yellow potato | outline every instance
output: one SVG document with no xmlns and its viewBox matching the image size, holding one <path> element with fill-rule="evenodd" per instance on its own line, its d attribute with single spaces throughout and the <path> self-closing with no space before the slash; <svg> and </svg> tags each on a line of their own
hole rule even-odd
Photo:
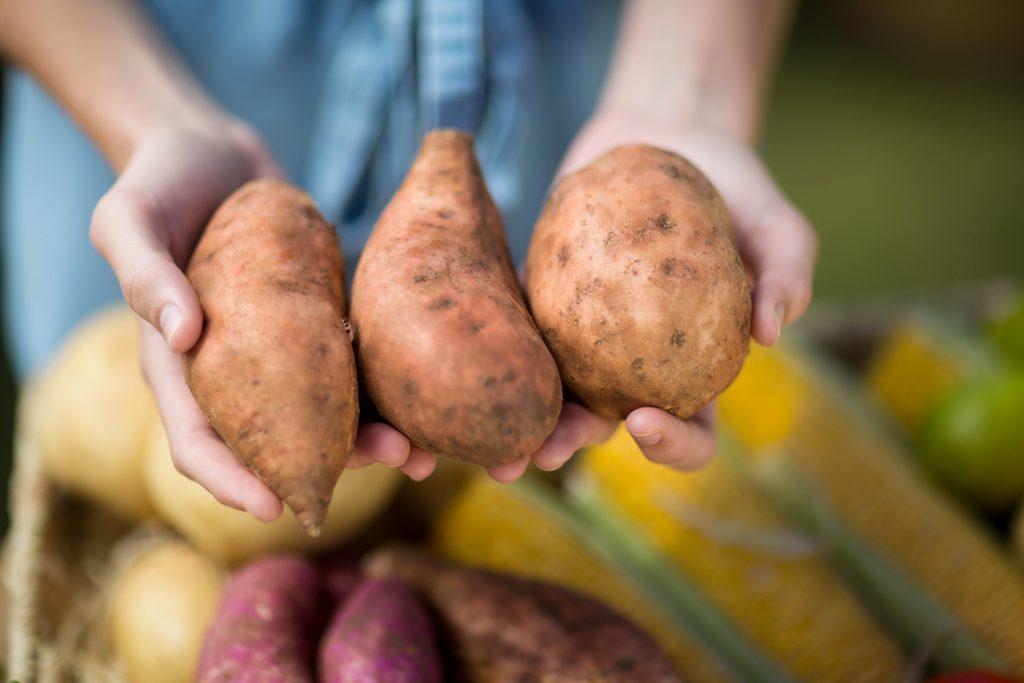
<svg viewBox="0 0 1024 683">
<path fill-rule="evenodd" d="M 318 537 L 312 537 L 305 533 L 292 512 L 287 509 L 279 519 L 269 524 L 258 521 L 250 515 L 224 506 L 202 487 L 178 472 L 172 463 L 166 437 L 161 427 L 152 430 L 144 463 L 144 475 L 147 491 L 159 516 L 203 551 L 227 563 L 235 564 L 268 552 L 289 550 L 307 552 L 329 549 L 359 533 L 387 507 L 401 483 L 402 475 L 396 470 L 379 465 L 347 470 L 336 483 L 332 499 Z"/>
<path fill-rule="evenodd" d="M 219 606 L 224 577 L 219 565 L 181 541 L 166 541 L 144 552 L 127 566 L 116 579 L 112 590 L 108 625 L 112 653 L 122 666 L 128 683 L 191 683 L 194 679 L 205 634 Z"/>
<path fill-rule="evenodd" d="M 139 318 L 127 307 L 115 307 L 95 315 L 73 332 L 28 398 L 29 428 L 46 471 L 53 480 L 132 521 L 153 515 L 141 479 L 141 460 L 147 446 L 148 433 L 158 418 L 154 401 L 141 373 L 138 355 Z"/>
</svg>

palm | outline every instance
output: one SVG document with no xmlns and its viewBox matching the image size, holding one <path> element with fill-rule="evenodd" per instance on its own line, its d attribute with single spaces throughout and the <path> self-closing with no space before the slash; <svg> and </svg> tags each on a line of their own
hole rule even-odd
<svg viewBox="0 0 1024 683">
<path fill-rule="evenodd" d="M 817 245 L 809 225 L 778 189 L 755 153 L 746 143 L 706 127 L 671 124 L 623 112 L 601 112 L 594 116 L 574 140 L 559 170 L 560 175 L 571 173 L 611 149 L 621 144 L 644 143 L 664 148 L 684 155 L 704 172 L 719 191 L 732 217 L 737 244 L 754 280 L 753 337 L 762 344 L 772 344 L 778 339 L 782 326 L 799 318 L 809 303 L 811 276 Z M 627 427 L 649 458 L 685 469 L 703 464 L 712 455 L 714 439 L 714 407 L 710 405 L 689 421 L 683 421 L 655 408 L 644 408 L 634 411 L 626 420 Z"/>
</svg>

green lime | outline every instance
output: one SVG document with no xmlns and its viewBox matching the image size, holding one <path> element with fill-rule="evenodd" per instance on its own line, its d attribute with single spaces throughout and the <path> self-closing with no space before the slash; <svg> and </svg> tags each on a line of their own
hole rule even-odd
<svg viewBox="0 0 1024 683">
<path fill-rule="evenodd" d="M 932 411 L 918 436 L 918 452 L 922 466 L 930 475 L 950 489 L 986 511 L 996 512 L 1006 510 L 1024 495 L 1024 371 L 1011 373 L 979 379 L 950 396 Z"/>
<path fill-rule="evenodd" d="M 1024 295 L 1022 295 L 1020 302 L 1014 311 L 994 324 L 991 329 L 991 338 L 1009 362 L 1024 368 Z"/>
</svg>

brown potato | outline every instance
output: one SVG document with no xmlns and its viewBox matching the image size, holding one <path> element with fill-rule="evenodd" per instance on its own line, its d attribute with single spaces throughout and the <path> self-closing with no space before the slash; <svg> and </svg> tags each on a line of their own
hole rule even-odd
<svg viewBox="0 0 1024 683">
<path fill-rule="evenodd" d="M 566 383 L 597 415 L 623 419 L 636 407 L 655 406 L 686 419 L 724 390 L 739 373 L 749 346 L 752 304 L 749 280 L 733 243 L 727 211 L 713 186 L 694 166 L 676 154 L 641 144 L 617 148 L 556 184 L 534 232 L 526 263 L 526 288 L 532 311 Z"/>
<path fill-rule="evenodd" d="M 315 536 L 325 516 L 336 483 L 355 441 L 358 417 L 357 381 L 353 354 L 344 319 L 343 266 L 337 236 L 308 195 L 279 180 L 257 180 L 240 187 L 212 216 L 186 270 L 207 318 L 199 343 L 184 357 L 185 376 L 194 396 L 213 426 L 244 463 L 292 509 L 303 528 Z"/>
<path fill-rule="evenodd" d="M 480 570 L 473 570 L 439 562 L 420 552 L 404 548 L 388 548 L 369 555 L 364 566 L 369 576 L 398 579 L 420 590 L 441 621 L 456 671 L 449 679 L 479 683 L 515 683 L 521 681 L 557 681 L 567 683 L 679 683 L 681 679 L 673 666 L 645 632 L 599 601 L 558 585 Z"/>
<path fill-rule="evenodd" d="M 418 445 L 437 454 L 484 465 L 502 464 L 532 454 L 553 430 L 561 408 L 561 385 L 555 364 L 525 306 L 506 245 L 500 217 L 486 187 L 475 157 L 472 136 L 454 131 L 429 132 L 406 179 L 381 216 L 365 248 L 355 275 L 351 312 L 361 382 L 384 418 Z"/>
</svg>

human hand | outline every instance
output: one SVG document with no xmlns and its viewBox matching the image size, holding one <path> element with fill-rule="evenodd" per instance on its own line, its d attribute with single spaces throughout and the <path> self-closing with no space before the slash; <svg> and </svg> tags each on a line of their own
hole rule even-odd
<svg viewBox="0 0 1024 683">
<path fill-rule="evenodd" d="M 780 191 L 752 149 L 743 141 L 708 128 L 672 125 L 633 113 L 606 108 L 597 112 L 578 134 L 561 165 L 559 176 L 571 173 L 620 144 L 645 143 L 671 150 L 688 158 L 705 173 L 719 191 L 732 218 L 737 244 L 753 280 L 752 336 L 759 344 L 772 345 L 778 340 L 782 327 L 800 318 L 810 302 L 813 268 L 817 250 L 815 235 L 807 221 Z M 682 469 L 693 469 L 706 464 L 714 452 L 714 408 L 712 404 L 687 421 L 654 407 L 636 409 L 626 418 L 626 426 L 649 460 Z"/>
<path fill-rule="evenodd" d="M 186 385 L 179 356 L 198 342 L 204 319 L 196 294 L 182 271 L 210 215 L 229 194 L 250 179 L 283 174 L 254 132 L 238 122 L 214 119 L 204 123 L 158 130 L 141 140 L 115 184 L 95 207 L 90 234 L 96 249 L 110 262 L 130 306 L 146 321 L 141 326 L 141 363 L 166 429 L 172 458 L 177 469 L 204 487 L 224 505 L 246 511 L 266 522 L 281 515 L 281 501 L 255 476 L 245 468 L 209 424 Z M 348 466 L 356 467 L 379 461 L 400 468 L 414 478 L 422 478 L 433 469 L 432 457 L 410 446 L 404 436 L 384 424 L 363 424 Z"/>
</svg>

